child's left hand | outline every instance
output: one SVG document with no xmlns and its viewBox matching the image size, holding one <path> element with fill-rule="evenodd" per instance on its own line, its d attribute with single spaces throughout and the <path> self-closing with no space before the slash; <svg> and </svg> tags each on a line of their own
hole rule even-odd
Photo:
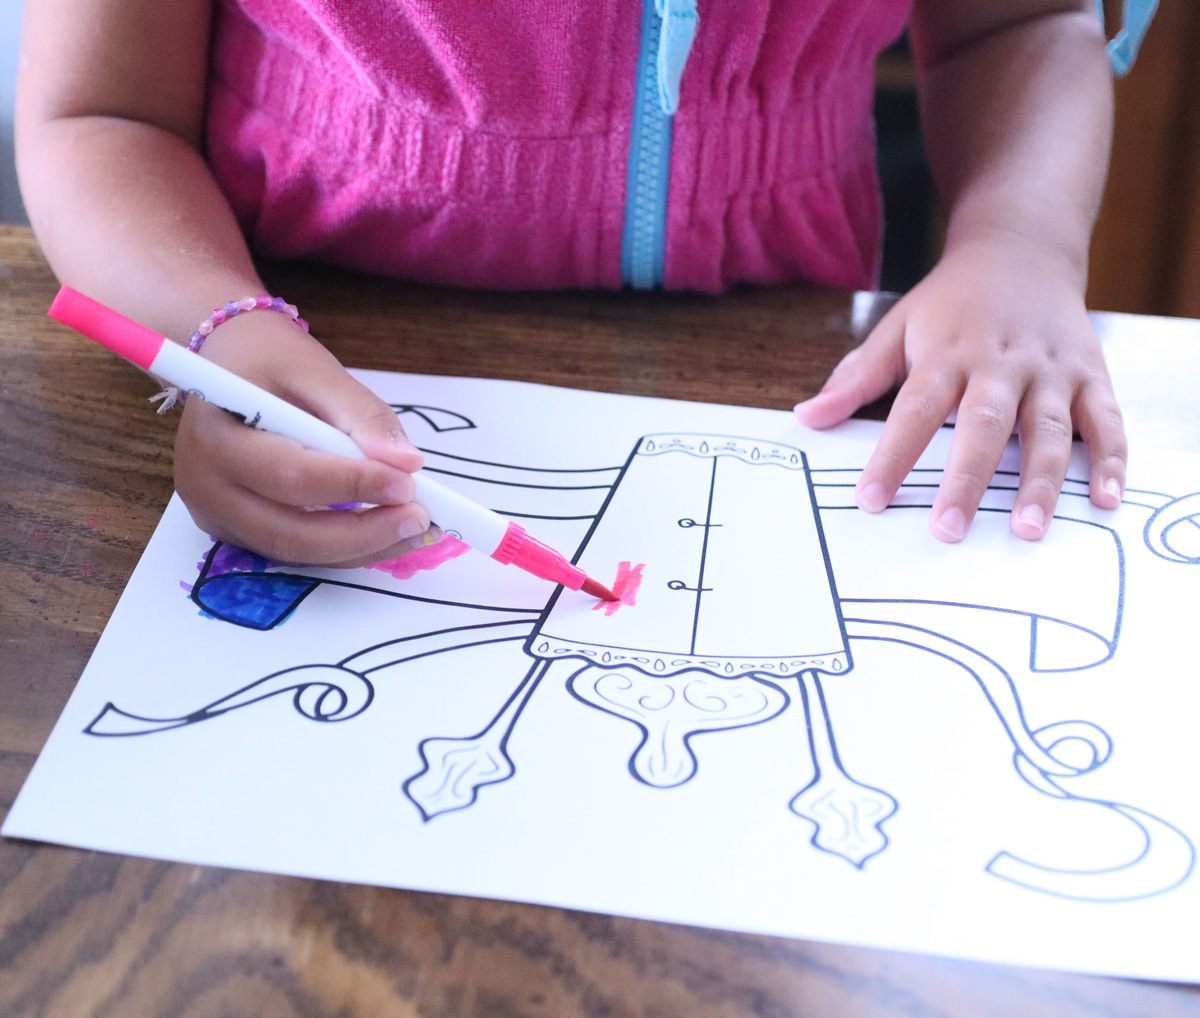
<svg viewBox="0 0 1200 1018">
<path fill-rule="evenodd" d="M 949 543 L 963 539 L 1015 426 L 1022 448 L 1021 479 L 1009 525 L 1015 535 L 1028 540 L 1041 539 L 1050 523 L 1068 466 L 1074 430 L 1090 447 L 1090 500 L 1100 508 L 1116 508 L 1123 495 L 1127 449 L 1124 429 L 1098 339 L 1085 311 L 1079 274 L 1065 260 L 1020 236 L 965 240 L 949 250 L 930 274 L 892 308 L 861 346 L 843 358 L 819 394 L 795 408 L 801 422 L 815 428 L 831 427 L 897 385 L 901 385 L 879 442 L 856 487 L 856 502 L 865 511 L 878 512 L 886 507 L 924 449 L 952 411 L 957 411 L 954 437 L 928 523 L 934 536 Z"/>
</svg>

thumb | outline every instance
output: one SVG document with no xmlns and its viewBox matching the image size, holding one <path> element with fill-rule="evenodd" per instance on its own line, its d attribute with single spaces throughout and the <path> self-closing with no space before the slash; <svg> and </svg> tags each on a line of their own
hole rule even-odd
<svg viewBox="0 0 1200 1018">
<path fill-rule="evenodd" d="M 408 438 L 393 408 L 338 365 L 336 371 L 330 371 L 315 390 L 320 394 L 314 399 L 310 394 L 309 401 L 314 411 L 335 427 L 349 435 L 367 456 L 407 473 L 413 473 L 423 466 L 424 456 Z"/>
<path fill-rule="evenodd" d="M 817 429 L 832 427 L 850 417 L 856 410 L 880 397 L 902 381 L 904 376 L 904 317 L 893 313 L 884 317 L 864 342 L 841 360 L 817 395 L 796 405 L 795 414 L 802 424 Z"/>
</svg>

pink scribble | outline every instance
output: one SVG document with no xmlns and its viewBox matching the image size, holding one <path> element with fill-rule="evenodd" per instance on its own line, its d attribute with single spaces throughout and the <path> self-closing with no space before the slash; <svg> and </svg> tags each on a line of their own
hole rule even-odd
<svg viewBox="0 0 1200 1018">
<path fill-rule="evenodd" d="M 90 528 L 94 528 L 97 521 L 97 517 L 93 515 L 89 517 L 86 521 L 86 527 Z"/>
<path fill-rule="evenodd" d="M 374 563 L 366 568 L 376 569 L 389 573 L 394 579 L 405 580 L 412 578 L 418 571 L 434 569 L 449 560 L 458 557 L 468 550 L 470 546 L 448 535 L 437 543 L 419 548 L 395 559 Z"/>
<path fill-rule="evenodd" d="M 644 562 L 633 566 L 627 560 L 619 563 L 616 578 L 610 588 L 617 597 L 617 601 L 597 601 L 592 610 L 604 609 L 606 616 L 611 616 L 623 605 L 636 606 L 636 599 L 643 577 Z"/>
</svg>

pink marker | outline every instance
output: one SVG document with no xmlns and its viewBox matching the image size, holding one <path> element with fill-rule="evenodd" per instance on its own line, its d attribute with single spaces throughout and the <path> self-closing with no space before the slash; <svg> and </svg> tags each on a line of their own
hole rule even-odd
<svg viewBox="0 0 1200 1018">
<path fill-rule="evenodd" d="M 250 382 L 69 287 L 63 285 L 49 310 L 49 315 L 160 378 L 243 419 L 248 425 L 291 437 L 310 449 L 358 459 L 367 458 L 348 435 Z M 465 543 L 504 564 L 512 564 L 537 576 L 610 602 L 619 598 L 553 549 L 527 534 L 524 528 L 418 472 L 414 474 L 417 499 L 445 531 L 452 531 Z"/>
</svg>

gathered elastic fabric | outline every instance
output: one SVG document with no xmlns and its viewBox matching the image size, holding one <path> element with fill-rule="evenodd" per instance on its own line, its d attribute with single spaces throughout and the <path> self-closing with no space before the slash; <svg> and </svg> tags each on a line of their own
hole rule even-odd
<svg viewBox="0 0 1200 1018">
<path fill-rule="evenodd" d="M 580 9 L 534 0 L 498 0 L 481 19 L 477 5 L 436 4 L 428 0 L 247 0 L 217 5 L 207 115 L 207 158 L 255 250 L 271 256 L 304 256 L 414 280 L 496 288 L 618 287 L 641 0 L 602 0 Z M 874 58 L 905 22 L 908 0 L 700 1 L 700 32 L 686 66 L 674 125 L 666 229 L 666 287 L 717 292 L 736 282 L 808 281 L 833 286 L 871 286 L 877 274 L 881 219 L 871 116 Z"/>
</svg>

